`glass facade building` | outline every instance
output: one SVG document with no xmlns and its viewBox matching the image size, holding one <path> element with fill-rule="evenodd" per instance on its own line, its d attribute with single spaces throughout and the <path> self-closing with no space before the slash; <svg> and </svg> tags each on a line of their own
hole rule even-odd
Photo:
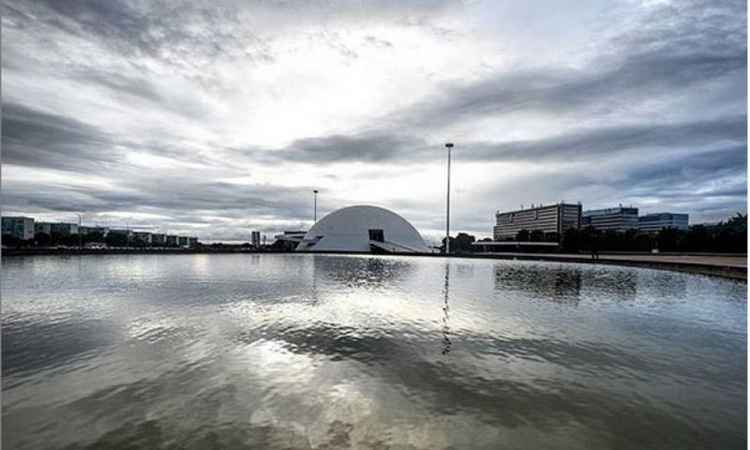
<svg viewBox="0 0 750 450">
<path fill-rule="evenodd" d="M 616 207 L 610 208 L 584 211 L 582 214 L 582 227 L 590 226 L 596 230 L 607 231 L 612 230 L 622 232 L 632 229 L 639 229 L 638 208 L 630 207 Z"/>
<path fill-rule="evenodd" d="M 681 230 L 688 230 L 689 218 L 689 214 L 665 213 L 655 213 L 644 215 L 639 217 L 639 230 L 645 232 L 657 232 L 664 228 L 675 228 Z"/>
</svg>

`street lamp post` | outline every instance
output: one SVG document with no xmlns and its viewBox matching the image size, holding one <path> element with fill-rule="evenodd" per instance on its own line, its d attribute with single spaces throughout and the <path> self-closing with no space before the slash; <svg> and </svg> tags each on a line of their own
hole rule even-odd
<svg viewBox="0 0 750 450">
<path fill-rule="evenodd" d="M 317 195 L 319 191 L 317 190 L 313 190 L 314 196 L 314 223 L 318 222 L 317 221 Z"/>
<path fill-rule="evenodd" d="M 451 151 L 454 146 L 454 144 L 450 142 L 444 144 L 448 151 L 447 178 L 446 217 L 446 221 L 445 254 L 448 255 L 450 254 L 450 244 L 449 240 L 450 220 L 450 186 L 451 164 Z"/>
</svg>

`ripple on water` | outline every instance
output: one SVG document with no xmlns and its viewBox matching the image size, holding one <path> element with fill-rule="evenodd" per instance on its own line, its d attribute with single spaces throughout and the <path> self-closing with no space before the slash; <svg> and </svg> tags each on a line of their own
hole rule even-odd
<svg viewBox="0 0 750 450">
<path fill-rule="evenodd" d="M 3 446 L 20 449 L 73 448 L 430 448 L 744 448 L 746 444 L 746 285 L 715 278 L 634 268 L 531 262 L 392 257 L 297 255 L 126 255 L 93 257 L 3 259 L 2 281 Z"/>
</svg>

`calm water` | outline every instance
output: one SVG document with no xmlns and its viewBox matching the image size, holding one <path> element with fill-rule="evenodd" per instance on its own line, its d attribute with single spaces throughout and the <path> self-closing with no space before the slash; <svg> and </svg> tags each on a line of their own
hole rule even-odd
<svg viewBox="0 0 750 450">
<path fill-rule="evenodd" d="M 9 449 L 84 448 L 200 449 L 221 448 L 400 448 L 407 449 L 478 448 L 557 449 L 746 448 L 746 285 L 722 279 L 652 270 L 552 263 L 426 258 L 291 255 L 120 255 L 108 256 L 6 258 L 2 262 L 2 445 Z"/>
</svg>

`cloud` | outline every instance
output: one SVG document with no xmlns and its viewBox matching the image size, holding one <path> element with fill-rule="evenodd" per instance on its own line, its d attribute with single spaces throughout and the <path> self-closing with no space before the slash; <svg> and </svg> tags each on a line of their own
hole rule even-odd
<svg viewBox="0 0 750 450">
<path fill-rule="evenodd" d="M 112 137 L 103 131 L 72 118 L 39 111 L 26 106 L 12 103 L 4 103 L 2 114 L 2 133 L 3 163 L 33 167 L 41 167 L 84 172 L 93 168 L 115 163 L 120 159 L 120 155 L 112 149 Z"/>
<path fill-rule="evenodd" d="M 213 2 L 28 2 L 5 0 L 2 28 L 3 106 L 3 206 L 6 212 L 45 214 L 85 211 L 87 220 L 118 220 L 129 215 L 140 225 L 195 231 L 202 239 L 245 238 L 251 229 L 274 230 L 310 226 L 310 189 L 321 189 L 320 206 L 325 212 L 351 203 L 371 203 L 393 208 L 430 235 L 443 227 L 445 141 L 455 141 L 455 227 L 488 235 L 494 211 L 533 202 L 582 201 L 587 208 L 633 202 L 645 209 L 689 211 L 694 221 L 717 220 L 745 208 L 747 171 L 746 6 L 744 1 L 626 2 L 612 7 L 594 2 L 578 5 L 563 14 L 547 14 L 557 3 L 503 5 L 495 2 L 413 1 Z"/>
</svg>

